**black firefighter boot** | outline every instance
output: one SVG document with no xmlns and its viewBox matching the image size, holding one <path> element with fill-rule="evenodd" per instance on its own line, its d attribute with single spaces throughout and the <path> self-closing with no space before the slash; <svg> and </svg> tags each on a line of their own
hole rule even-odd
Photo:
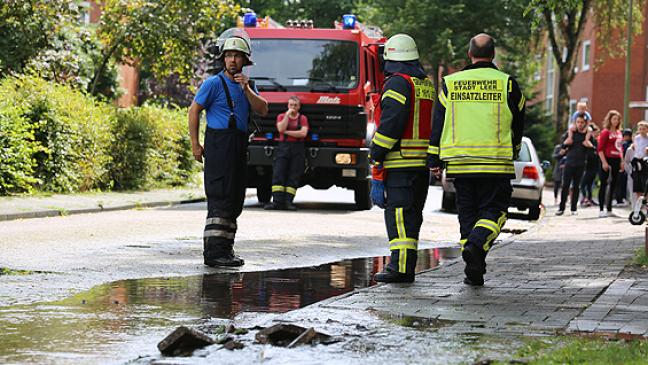
<svg viewBox="0 0 648 365">
<path fill-rule="evenodd" d="M 285 206 L 284 204 L 285 210 L 293 211 L 297 211 L 297 206 L 293 203 L 294 197 L 295 196 L 289 193 L 286 193 L 285 196 Z"/>
<path fill-rule="evenodd" d="M 244 265 L 244 260 L 238 256 L 234 254 L 233 248 L 233 244 L 229 242 L 220 242 L 214 238 L 204 239 L 204 265 L 212 267 L 217 266 L 232 267 L 236 267 Z"/>
<path fill-rule="evenodd" d="M 272 193 L 272 201 L 268 203 L 264 206 L 264 210 L 279 210 L 283 208 L 285 197 L 285 192 L 276 191 Z"/>
<path fill-rule="evenodd" d="M 484 286 L 484 275 L 486 272 L 486 268 L 485 259 L 486 253 L 476 245 L 467 243 L 462 252 L 462 257 L 466 264 L 464 271 L 466 276 L 463 282 L 468 285 L 475 286 Z"/>
<path fill-rule="evenodd" d="M 374 275 L 374 279 L 376 282 L 395 283 L 412 283 L 415 279 L 415 268 L 417 260 L 417 251 L 410 249 L 405 249 L 401 250 L 391 250 L 391 258 L 390 262 L 383 271 Z M 399 260 L 401 255 L 401 251 L 403 251 L 403 258 L 405 261 L 405 266 L 404 264 L 405 272 L 404 273 L 399 271 Z"/>
</svg>

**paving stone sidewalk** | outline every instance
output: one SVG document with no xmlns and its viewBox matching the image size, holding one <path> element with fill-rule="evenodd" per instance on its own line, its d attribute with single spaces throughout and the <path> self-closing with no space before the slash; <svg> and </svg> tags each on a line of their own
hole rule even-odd
<svg viewBox="0 0 648 365">
<path fill-rule="evenodd" d="M 631 226 L 626 218 L 629 211 L 617 210 L 617 214 L 624 217 L 598 218 L 598 209 L 581 210 L 577 216 L 554 216 L 554 209 L 550 209 L 545 218 L 530 231 L 514 237 L 512 241 L 499 243 L 489 255 L 485 286 L 480 288 L 468 287 L 462 283 L 464 266 L 461 259 L 435 270 L 418 275 L 415 284 L 388 284 L 357 291 L 352 294 L 320 304 L 322 310 L 346 311 L 350 317 L 354 311 L 370 311 L 397 317 L 410 316 L 435 320 L 446 325 L 438 330 L 451 334 L 541 335 L 569 332 L 591 332 L 620 333 L 648 336 L 648 272 L 622 272 L 638 248 L 644 248 L 644 226 Z"/>
<path fill-rule="evenodd" d="M 201 201 L 205 200 L 203 186 L 168 189 L 160 189 L 148 191 L 62 194 L 34 196 L 0 197 L 0 221 L 18 219 L 57 216 L 62 215 L 84 213 L 92 213 L 104 211 L 129 209 L 160 206 Z"/>
</svg>

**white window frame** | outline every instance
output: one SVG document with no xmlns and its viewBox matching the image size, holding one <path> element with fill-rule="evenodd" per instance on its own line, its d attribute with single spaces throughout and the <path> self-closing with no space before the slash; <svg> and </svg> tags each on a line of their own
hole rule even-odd
<svg viewBox="0 0 648 365">
<path fill-rule="evenodd" d="M 89 1 L 84 1 L 80 3 L 81 19 L 82 24 L 86 25 L 90 25 L 91 19 L 90 11 L 92 7 Z"/>
<path fill-rule="evenodd" d="M 553 114 L 553 109 L 555 86 L 555 64 L 553 56 L 551 47 L 548 47 L 547 54 L 546 81 L 545 89 L 546 112 L 551 115 Z"/>
<path fill-rule="evenodd" d="M 591 47 L 591 41 L 589 40 L 585 40 L 587 41 L 583 41 L 582 50 L 582 65 L 581 69 L 582 71 L 586 71 L 590 69 Z"/>
<path fill-rule="evenodd" d="M 569 104 L 569 113 L 570 119 L 572 115 L 573 115 L 576 110 L 577 100 L 574 99 L 570 99 Z"/>
</svg>

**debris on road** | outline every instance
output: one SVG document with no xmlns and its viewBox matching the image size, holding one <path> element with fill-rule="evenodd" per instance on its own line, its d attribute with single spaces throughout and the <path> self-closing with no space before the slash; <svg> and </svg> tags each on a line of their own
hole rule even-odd
<svg viewBox="0 0 648 365">
<path fill-rule="evenodd" d="M 161 353 L 166 356 L 189 356 L 197 349 L 214 344 L 215 342 L 209 335 L 197 330 L 188 328 L 184 326 L 181 326 L 176 329 L 158 344 L 158 348 Z"/>
<path fill-rule="evenodd" d="M 223 345 L 223 348 L 233 351 L 234 350 L 242 349 L 246 346 L 243 343 L 238 341 L 233 340 L 228 342 Z"/>
<path fill-rule="evenodd" d="M 256 334 L 255 338 L 258 343 L 291 348 L 301 344 L 316 344 L 320 343 L 327 344 L 335 341 L 331 336 L 315 331 L 313 327 L 306 328 L 295 325 L 285 324 L 279 324 L 263 329 Z"/>
</svg>

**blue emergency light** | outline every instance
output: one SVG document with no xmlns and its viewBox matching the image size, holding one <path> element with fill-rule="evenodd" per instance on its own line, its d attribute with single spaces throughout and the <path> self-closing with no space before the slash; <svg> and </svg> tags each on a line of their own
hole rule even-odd
<svg viewBox="0 0 648 365">
<path fill-rule="evenodd" d="M 272 140 L 273 138 L 273 133 L 269 132 L 267 133 L 265 133 L 265 138 L 268 140 Z"/>
<path fill-rule="evenodd" d="M 352 14 L 346 14 L 342 16 L 343 20 L 343 29 L 355 29 L 356 21 L 356 16 Z"/>
<path fill-rule="evenodd" d="M 257 17 L 255 13 L 254 12 L 244 13 L 243 21 L 244 27 L 256 27 L 257 25 Z"/>
</svg>

